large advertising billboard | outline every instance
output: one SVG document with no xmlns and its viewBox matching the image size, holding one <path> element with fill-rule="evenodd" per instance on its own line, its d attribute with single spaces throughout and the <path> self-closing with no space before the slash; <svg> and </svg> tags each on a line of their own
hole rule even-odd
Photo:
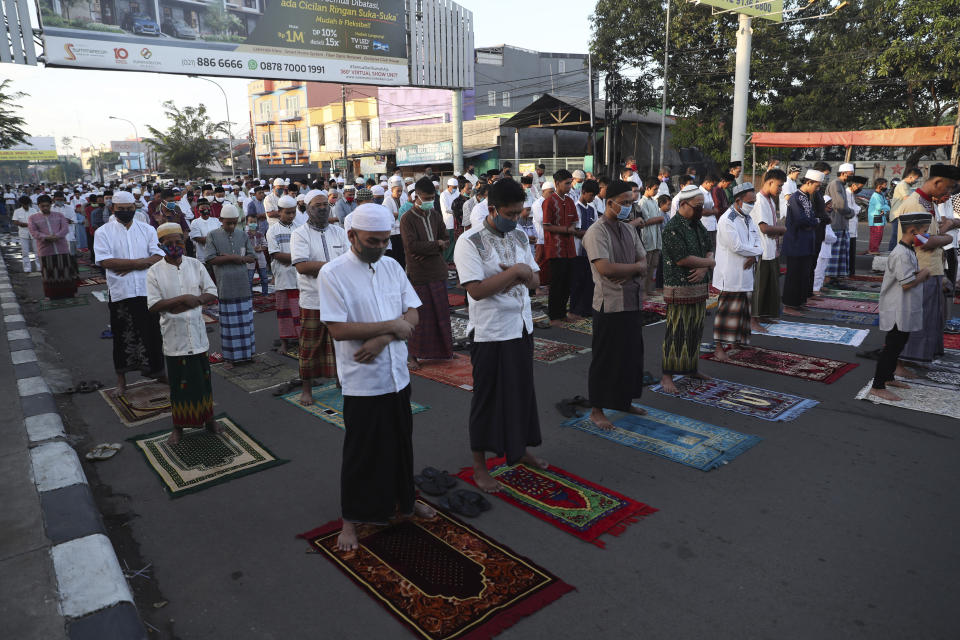
<svg viewBox="0 0 960 640">
<path fill-rule="evenodd" d="M 769 20 L 777 22 L 782 22 L 783 18 L 782 13 L 784 9 L 784 5 L 783 0 L 698 0 L 703 4 L 708 5 L 733 12 L 740 13 L 756 17 L 762 17 Z"/>
<path fill-rule="evenodd" d="M 56 142 L 54 137 L 28 137 L 25 143 L 19 144 L 7 149 L 0 149 L 0 162 L 7 161 L 24 161 L 33 162 L 57 160 L 58 156 L 56 148 Z"/>
<path fill-rule="evenodd" d="M 80 5 L 64 0 L 40 0 L 46 65 L 122 70 L 383 85 L 408 85 L 404 0 L 91 0 Z"/>
</svg>

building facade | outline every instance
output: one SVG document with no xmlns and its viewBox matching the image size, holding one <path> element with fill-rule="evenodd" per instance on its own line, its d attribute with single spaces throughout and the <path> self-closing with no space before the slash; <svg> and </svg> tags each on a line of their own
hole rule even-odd
<svg viewBox="0 0 960 640">
<path fill-rule="evenodd" d="M 474 110 L 477 117 L 508 117 L 528 106 L 544 94 L 548 93 L 589 99 L 588 58 L 587 54 L 577 54 L 538 52 L 508 45 L 475 49 L 475 91 Z"/>
</svg>

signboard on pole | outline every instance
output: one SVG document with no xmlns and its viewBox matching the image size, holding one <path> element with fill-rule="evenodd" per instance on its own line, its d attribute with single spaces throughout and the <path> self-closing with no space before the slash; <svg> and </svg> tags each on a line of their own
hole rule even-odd
<svg viewBox="0 0 960 640">
<path fill-rule="evenodd" d="M 269 78 L 380 85 L 406 85 L 409 81 L 406 47 L 405 0 L 246 0 L 242 3 L 202 3 L 156 0 L 133 10 L 133 3 L 91 2 L 89 12 L 66 2 L 53 2 L 58 11 L 44 18 L 42 28 L 46 65 L 252 78 Z"/>
<path fill-rule="evenodd" d="M 25 161 L 32 162 L 57 160 L 58 156 L 56 148 L 56 142 L 54 137 L 28 137 L 25 143 L 14 146 L 8 149 L 0 149 L 0 162 L 5 161 Z"/>
<path fill-rule="evenodd" d="M 699 3 L 719 8 L 720 9 L 743 14 L 755 17 L 762 17 L 769 20 L 777 22 L 782 22 L 783 18 L 782 13 L 784 9 L 784 5 L 783 0 L 699 0 Z"/>
<path fill-rule="evenodd" d="M 397 166 L 421 165 L 432 163 L 453 163 L 453 145 L 451 141 L 438 142 L 398 146 L 396 154 Z"/>
</svg>

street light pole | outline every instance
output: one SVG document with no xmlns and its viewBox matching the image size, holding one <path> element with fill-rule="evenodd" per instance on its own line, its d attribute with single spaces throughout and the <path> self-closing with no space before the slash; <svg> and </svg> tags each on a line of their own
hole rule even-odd
<svg viewBox="0 0 960 640">
<path fill-rule="evenodd" d="M 237 169 L 234 156 L 234 148 L 232 134 L 232 124 L 230 119 L 229 104 L 226 93 L 222 86 L 217 82 L 209 78 L 192 74 L 188 74 L 188 77 L 207 81 L 217 86 L 221 91 L 225 101 L 227 120 L 230 151 L 231 167 L 232 178 L 237 175 Z"/>
<path fill-rule="evenodd" d="M 138 155 L 142 154 L 141 150 L 141 144 L 137 129 L 135 123 L 132 121 L 127 119 L 114 116 L 110 115 L 112 116 L 108 116 L 109 119 L 120 120 L 124 121 L 128 123 L 133 127 L 135 135 L 135 139 L 137 143 Z M 141 160 L 139 169 L 143 172 L 144 171 L 144 167 Z"/>
<path fill-rule="evenodd" d="M 96 149 L 96 145 L 88 138 L 80 136 L 74 136 L 82 139 L 87 141 L 90 146 L 91 151 L 97 150 L 97 166 L 99 170 L 100 182 L 102 185 L 104 182 L 103 168 L 102 159 L 102 155 L 100 150 Z"/>
</svg>

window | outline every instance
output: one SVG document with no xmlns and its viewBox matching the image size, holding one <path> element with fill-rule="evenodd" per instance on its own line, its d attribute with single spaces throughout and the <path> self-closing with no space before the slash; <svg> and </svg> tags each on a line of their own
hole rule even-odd
<svg viewBox="0 0 960 640">
<path fill-rule="evenodd" d="M 492 107 L 496 107 L 496 91 L 488 91 L 487 94 L 488 102 L 488 106 Z"/>
<path fill-rule="evenodd" d="M 299 129 L 292 129 L 287 132 L 287 141 L 291 146 L 296 147 L 300 147 L 300 133 Z"/>
<path fill-rule="evenodd" d="M 362 142 L 367 143 L 371 141 L 371 133 L 372 135 L 371 123 L 368 119 L 361 122 L 361 128 Z"/>
<path fill-rule="evenodd" d="M 299 110 L 300 96 L 296 95 L 294 96 L 290 96 L 285 98 L 285 107 L 287 112 L 287 116 L 291 117 L 299 115 Z"/>
<path fill-rule="evenodd" d="M 273 144 L 272 143 L 272 136 L 270 132 L 263 132 L 261 135 L 261 145 L 267 149 L 272 149 Z"/>
<path fill-rule="evenodd" d="M 510 99 L 511 97 L 510 92 L 506 91 L 502 93 L 502 106 L 505 107 L 510 107 Z"/>
<path fill-rule="evenodd" d="M 561 73 L 565 73 L 566 67 L 566 61 L 564 60 L 559 60 L 558 63 L 558 72 Z"/>
<path fill-rule="evenodd" d="M 326 144 L 325 137 L 325 127 L 321 126 L 316 127 L 318 133 L 318 137 L 317 144 L 318 150 L 322 146 Z"/>
<path fill-rule="evenodd" d="M 141 13 L 140 5 L 136 2 L 129 2 L 129 12 L 132 16 Z"/>
<path fill-rule="evenodd" d="M 270 101 L 266 100 L 259 104 L 259 109 L 262 122 L 263 120 L 269 120 L 271 116 L 272 106 Z"/>
</svg>

